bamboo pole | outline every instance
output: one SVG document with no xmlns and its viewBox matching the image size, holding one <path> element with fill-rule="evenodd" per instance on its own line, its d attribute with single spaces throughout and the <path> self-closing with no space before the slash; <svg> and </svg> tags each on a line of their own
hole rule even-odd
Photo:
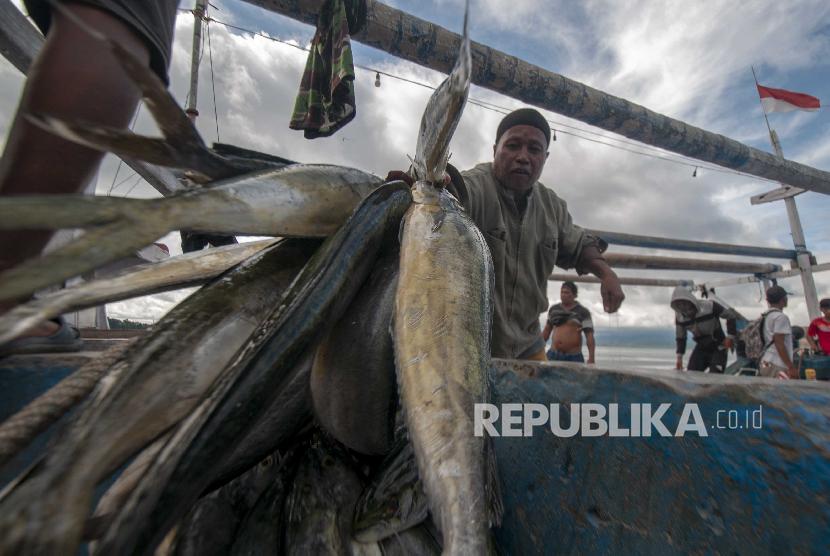
<svg viewBox="0 0 830 556">
<path fill-rule="evenodd" d="M 626 100 L 595 89 L 481 44 L 473 42 L 471 46 L 473 61 L 472 83 L 512 97 L 525 103 L 558 113 L 653 146 L 728 168 L 830 195 L 830 173 L 790 161 L 777 159 L 774 155 L 668 117 Z M 365 44 L 434 70 L 449 73 L 456 59 L 461 40 L 461 36 L 439 26 L 373 0 L 367 0 L 367 24 L 352 38 Z M 311 25 L 316 25 L 317 13 L 325 0 L 244 0 L 249 3 Z"/>
<path fill-rule="evenodd" d="M 611 244 L 647 248 L 663 249 L 692 252 L 773 258 L 792 260 L 796 259 L 797 254 L 795 250 L 756 246 L 749 246 L 723 243 L 695 241 L 603 231 L 586 229 L 586 232 L 600 237 Z"/>
<path fill-rule="evenodd" d="M 660 279 L 637 277 L 619 277 L 621 285 L 668 287 L 684 286 L 691 288 L 695 286 L 693 280 L 671 279 Z M 548 280 L 561 282 L 568 281 L 583 283 L 601 283 L 600 279 L 594 276 L 588 275 L 573 275 L 561 273 L 554 273 L 549 276 Z"/>
<path fill-rule="evenodd" d="M 605 253 L 604 258 L 611 267 L 616 268 L 659 270 L 687 270 L 716 272 L 750 273 L 767 274 L 781 270 L 781 266 L 767 263 L 752 263 L 736 261 L 696 259 L 613 253 Z"/>
</svg>

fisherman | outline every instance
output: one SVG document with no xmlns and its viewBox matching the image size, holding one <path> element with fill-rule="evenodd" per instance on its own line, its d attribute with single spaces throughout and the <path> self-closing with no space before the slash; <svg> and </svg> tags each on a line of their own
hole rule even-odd
<svg viewBox="0 0 830 556">
<path fill-rule="evenodd" d="M 551 132 L 549 124 L 537 109 L 523 108 L 510 113 L 499 124 L 495 138 L 493 162 L 482 163 L 463 173 L 447 164 L 447 189 L 457 197 L 485 238 L 493 260 L 495 276 L 493 331 L 491 341 L 492 357 L 547 361 L 538 315 L 548 309 L 547 280 L 555 264 L 564 269 L 575 268 L 579 274 L 592 273 L 601 280 L 601 293 L 605 310 L 610 313 L 617 311 L 625 297 L 618 278 L 601 256 L 608 244 L 573 224 L 565 201 L 538 181 L 548 157 Z M 392 171 L 386 179 L 412 180 L 404 172 Z"/>
<path fill-rule="evenodd" d="M 729 349 L 733 348 L 737 332 L 736 317 L 733 311 L 712 300 L 699 300 L 686 288 L 679 286 L 674 290 L 670 304 L 676 315 L 676 351 L 677 355 L 676 370 L 683 370 L 683 357 L 686 348 L 687 332 L 691 331 L 696 344 L 688 363 L 688 370 L 704 371 L 708 368 L 709 372 L 722 374 L 725 368 Z M 725 336 L 720 321 L 721 317 L 727 320 L 727 333 Z"/>
<path fill-rule="evenodd" d="M 575 283 L 571 281 L 565 281 L 562 285 L 560 292 L 560 303 L 552 305 L 548 313 L 547 322 L 542 334 L 542 339 L 546 342 L 553 335 L 551 346 L 547 353 L 547 360 L 585 362 L 582 351 L 582 334 L 584 333 L 588 350 L 588 364 L 595 364 L 595 346 L 594 331 L 590 311 L 577 301 L 578 289 Z"/>
<path fill-rule="evenodd" d="M 149 66 L 166 84 L 178 0 L 103 0 L 59 1 L 62 9 L 56 9 L 50 0 L 23 0 L 28 12 L 47 38 L 31 68 L 0 162 L 0 196 L 44 194 L 72 194 L 82 191 L 95 174 L 103 154 L 40 129 L 22 117 L 27 114 L 51 114 L 70 121 L 81 121 L 116 128 L 126 128 L 140 99 L 140 93 L 111 52 L 79 25 L 77 21 L 118 43 Z M 38 255 L 52 236 L 52 231 L 0 231 L 0 272 L 10 269 L 25 260 Z M 5 350 L 29 347 L 44 350 L 81 348 L 77 332 L 61 319 L 44 321 L 13 345 L 2 346 Z M 0 314 L 4 313 L 23 300 L 0 302 Z"/>
<path fill-rule="evenodd" d="M 823 298 L 818 305 L 823 316 L 815 319 L 810 323 L 807 334 L 807 340 L 814 352 L 821 354 L 830 355 L 830 298 Z"/>
<path fill-rule="evenodd" d="M 770 309 L 766 314 L 762 334 L 766 346 L 759 364 L 759 374 L 764 377 L 786 379 L 790 378 L 798 379 L 798 371 L 793 362 L 793 338 L 792 327 L 788 316 L 782 312 L 788 303 L 788 292 L 781 286 L 775 285 L 766 290 L 766 299 Z"/>
</svg>

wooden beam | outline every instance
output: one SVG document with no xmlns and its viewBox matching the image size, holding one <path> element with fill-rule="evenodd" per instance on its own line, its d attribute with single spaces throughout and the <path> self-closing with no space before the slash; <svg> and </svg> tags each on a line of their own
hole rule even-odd
<svg viewBox="0 0 830 556">
<path fill-rule="evenodd" d="M 691 280 L 674 279 L 660 279 L 637 277 L 619 277 L 621 285 L 644 286 L 669 287 L 683 286 L 693 288 L 695 283 Z M 549 276 L 548 281 L 569 281 L 583 283 L 601 283 L 597 277 L 590 275 L 573 275 L 561 273 L 554 273 Z"/>
<path fill-rule="evenodd" d="M 43 37 L 18 9 L 8 0 L 0 0 L 0 53 L 23 74 L 27 73 L 36 52 L 40 47 L 43 41 Z"/>
<path fill-rule="evenodd" d="M 605 253 L 604 258 L 611 267 L 618 268 L 659 270 L 691 270 L 695 271 L 764 274 L 780 271 L 781 266 L 767 263 L 753 263 L 734 261 L 695 259 L 627 254 L 619 253 Z"/>
<path fill-rule="evenodd" d="M 830 195 L 830 173 L 798 163 L 779 159 L 772 154 L 748 146 L 728 138 L 668 117 L 626 100 L 603 92 L 474 41 L 471 46 L 473 61 L 472 83 L 516 99 L 665 150 L 746 173 Z M 459 35 L 439 26 L 373 0 L 367 0 L 367 22 L 361 31 L 352 36 L 356 40 L 404 59 L 441 72 L 449 73 L 456 59 L 461 39 Z M 249 3 L 315 26 L 318 10 L 325 0 L 244 0 Z"/>
<path fill-rule="evenodd" d="M 696 241 L 630 234 L 597 230 L 586 229 L 585 231 L 602 238 L 610 244 L 647 248 L 665 249 L 680 251 L 689 251 L 702 253 L 725 254 L 741 256 L 749 256 L 795 260 L 797 253 L 792 249 L 786 249 L 767 247 Z"/>
<path fill-rule="evenodd" d="M 44 40 L 43 36 L 9 0 L 0 0 L 0 53 L 25 75 L 43 44 Z M 165 196 L 184 187 L 168 169 L 125 157 L 124 161 L 152 186 Z"/>
</svg>

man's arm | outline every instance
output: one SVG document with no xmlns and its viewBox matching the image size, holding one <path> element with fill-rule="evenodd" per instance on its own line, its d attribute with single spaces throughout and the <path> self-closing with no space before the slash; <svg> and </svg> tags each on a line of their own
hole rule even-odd
<svg viewBox="0 0 830 556">
<path fill-rule="evenodd" d="M 798 372 L 790 358 L 787 351 L 785 341 L 786 335 L 781 333 L 775 333 L 773 341 L 774 345 L 779 356 L 787 368 L 790 378 L 798 378 Z"/>
<path fill-rule="evenodd" d="M 595 364 L 595 339 L 593 329 L 589 329 L 585 330 L 586 342 L 588 350 L 588 364 Z"/>
<path fill-rule="evenodd" d="M 683 370 L 683 357 L 686 348 L 687 334 L 686 328 L 676 322 L 676 370 Z"/>
<path fill-rule="evenodd" d="M 600 279 L 601 285 L 601 294 L 605 311 L 609 313 L 613 313 L 617 311 L 625 298 L 619 279 L 615 273 L 605 261 L 596 246 L 592 245 L 587 245 L 582 250 L 580 258 L 578 262 L 578 266 L 593 274 Z"/>
</svg>

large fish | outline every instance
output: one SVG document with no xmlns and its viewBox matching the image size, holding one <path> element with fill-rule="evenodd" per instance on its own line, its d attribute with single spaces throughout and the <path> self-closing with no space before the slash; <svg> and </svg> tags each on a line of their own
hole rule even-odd
<svg viewBox="0 0 830 556">
<path fill-rule="evenodd" d="M 357 452 L 372 455 L 384 455 L 390 450 L 393 438 L 397 397 L 393 347 L 390 331 L 396 286 L 399 254 L 397 249 L 381 257 L 355 299 L 343 316 L 326 335 L 317 350 L 311 375 L 311 392 L 315 416 L 322 427 L 336 439 Z"/>
<path fill-rule="evenodd" d="M 72 553 L 77 547 L 84 522 L 89 511 L 95 486 L 131 456 L 194 410 L 201 398 L 235 354 L 263 320 L 319 244 L 318 240 L 286 240 L 238 266 L 195 293 L 168 313 L 153 329 L 126 352 L 92 394 L 76 420 L 47 455 L 41 472 L 18 486 L 0 505 L 0 552 L 39 554 Z"/>
<path fill-rule="evenodd" d="M 450 139 L 462 112 L 469 87 L 471 61 L 465 13 L 464 33 L 458 63 L 432 96 L 423 116 L 414 167 L 418 180 L 413 189 L 413 204 L 405 215 L 401 239 L 401 260 L 396 298 L 394 339 L 398 386 L 407 429 L 414 448 L 419 473 L 434 518 L 442 534 L 444 554 L 486 554 L 491 542 L 489 528 L 495 520 L 490 511 L 496 479 L 486 438 L 474 436 L 474 405 L 489 400 L 489 364 L 493 279 L 492 259 L 482 234 L 464 213 L 456 200 L 441 187 Z"/>
<path fill-rule="evenodd" d="M 40 322 L 68 312 L 122 300 L 200 284 L 209 280 L 273 244 L 276 239 L 263 240 L 216 248 L 177 256 L 154 263 L 148 263 L 129 268 L 115 275 L 85 282 L 46 294 L 16 307 L 0 316 L 0 345 L 11 340 L 29 328 Z"/>
<path fill-rule="evenodd" d="M 0 199 L 0 229 L 49 229 L 91 227 L 80 238 L 43 256 L 30 260 L 0 274 L 0 301 L 24 297 L 40 289 L 129 255 L 171 231 L 180 229 L 235 234 L 292 237 L 327 237 L 334 233 L 346 220 L 360 201 L 381 183 L 377 177 L 354 169 L 325 165 L 296 165 L 278 169 L 269 169 L 217 182 L 206 187 L 156 199 L 136 199 L 82 196 L 11 197 Z"/>
<path fill-rule="evenodd" d="M 148 553 L 203 491 L 212 479 L 210 470 L 221 465 L 241 440 L 243 434 L 252 427 L 270 405 L 274 393 L 282 388 L 300 358 L 342 314 L 367 276 L 379 252 L 399 228 L 401 217 L 411 202 L 411 193 L 404 183 L 387 183 L 364 200 L 343 228 L 330 238 L 294 282 L 280 306 L 240 352 L 231 368 L 212 388 L 207 398 L 181 425 L 158 457 L 153 471 L 134 493 L 119 515 L 115 525 L 101 543 L 102 550 L 109 553 Z"/>
</svg>

